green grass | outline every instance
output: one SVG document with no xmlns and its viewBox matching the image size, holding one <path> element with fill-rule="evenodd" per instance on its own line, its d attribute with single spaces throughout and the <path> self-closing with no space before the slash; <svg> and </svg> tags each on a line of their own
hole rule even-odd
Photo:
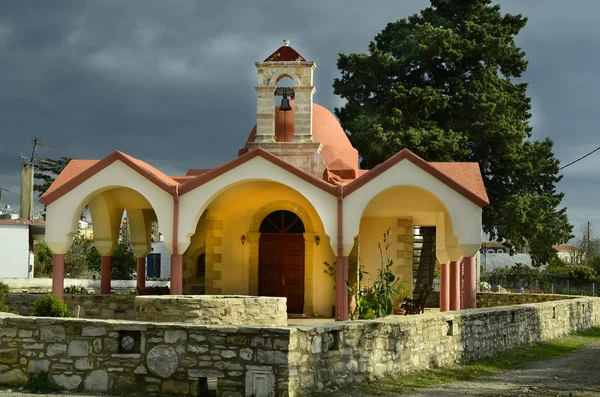
<svg viewBox="0 0 600 397">
<path fill-rule="evenodd" d="M 593 328 L 589 330 L 563 338 L 530 346 L 523 347 L 474 362 L 459 366 L 414 372 L 400 376 L 390 377 L 375 381 L 369 381 L 347 386 L 342 390 L 334 394 L 328 393 L 320 393 L 314 395 L 322 397 L 333 395 L 351 395 L 350 391 L 372 395 L 379 395 L 421 388 L 434 387 L 453 382 L 470 380 L 489 375 L 499 371 L 518 368 L 528 363 L 557 357 L 575 351 L 590 339 L 600 338 L 600 328 Z"/>
</svg>

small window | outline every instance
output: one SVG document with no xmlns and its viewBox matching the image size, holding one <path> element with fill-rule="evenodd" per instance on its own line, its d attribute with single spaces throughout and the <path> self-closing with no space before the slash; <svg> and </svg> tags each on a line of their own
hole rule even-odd
<svg viewBox="0 0 600 397">
<path fill-rule="evenodd" d="M 499 249 L 498 248 L 497 253 L 504 253 L 504 250 L 503 249 Z"/>
<path fill-rule="evenodd" d="M 197 278 L 201 278 L 205 277 L 206 273 L 206 265 L 205 261 L 206 259 L 206 255 L 204 254 L 200 254 L 197 260 L 196 272 L 196 276 Z"/>
<path fill-rule="evenodd" d="M 494 250 L 492 249 L 488 249 L 487 252 L 489 254 L 493 254 L 494 252 Z"/>
<path fill-rule="evenodd" d="M 290 211 L 280 210 L 281 211 L 276 211 L 268 215 L 261 224 L 259 231 L 262 233 L 304 233 L 305 229 L 302 221 L 297 215 Z"/>
</svg>

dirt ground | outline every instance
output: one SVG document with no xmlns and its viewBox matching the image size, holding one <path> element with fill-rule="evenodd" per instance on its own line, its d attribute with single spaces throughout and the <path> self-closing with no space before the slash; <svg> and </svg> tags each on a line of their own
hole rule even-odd
<svg viewBox="0 0 600 397">
<path fill-rule="evenodd" d="M 439 388 L 423 389 L 393 395 L 400 395 L 404 397 L 447 397 L 470 396 L 502 397 L 533 396 L 579 396 L 583 397 L 600 396 L 600 378 L 599 373 L 600 361 L 600 341 L 595 341 L 587 344 L 570 354 L 553 359 L 540 361 L 528 364 L 519 369 L 503 371 L 488 377 L 478 379 L 474 381 L 452 383 Z"/>
<path fill-rule="evenodd" d="M 480 396 L 493 397 L 542 396 L 546 397 L 555 396 L 565 397 L 570 396 L 583 397 L 600 396 L 600 341 L 594 340 L 572 353 L 553 359 L 540 361 L 528 364 L 519 369 L 499 372 L 489 377 L 480 378 L 475 381 L 452 383 L 439 388 L 417 389 L 388 395 L 388 397 L 394 396 L 413 397 L 441 397 Z M 43 395 L 26 393 L 4 389 L 0 389 L 0 397 L 26 397 L 33 396 L 42 397 Z M 352 397 L 371 397 L 367 394 L 357 394 L 344 392 L 344 396 Z M 88 397 L 83 395 L 76 395 L 80 397 Z M 57 395 L 65 395 L 65 392 Z"/>
</svg>

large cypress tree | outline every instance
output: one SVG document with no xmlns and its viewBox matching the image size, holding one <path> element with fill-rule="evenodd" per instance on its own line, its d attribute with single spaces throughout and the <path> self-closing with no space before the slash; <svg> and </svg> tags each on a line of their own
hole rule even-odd
<svg viewBox="0 0 600 397">
<path fill-rule="evenodd" d="M 560 181 L 559 164 L 553 153 L 553 142 L 549 139 L 531 140 L 530 99 L 526 96 L 527 84 L 518 80 L 526 69 L 525 53 L 515 44 L 514 38 L 526 24 L 527 19 L 521 15 L 502 14 L 498 5 L 492 5 L 490 0 L 431 0 L 431 6 L 412 16 L 387 25 L 370 44 L 366 54 L 340 54 L 337 64 L 342 76 L 334 81 L 334 91 L 348 102 L 336 113 L 353 144 L 361 154 L 363 167 L 372 168 L 403 148 L 408 148 L 428 161 L 473 161 L 479 163 L 491 204 L 483 210 L 483 230 L 494 239 L 505 242 L 514 249 L 529 248 L 534 264 L 546 263 L 557 254 L 552 245 L 566 242 L 571 236 L 572 227 L 568 222 L 566 208 L 559 208 L 563 194 L 556 191 L 556 183 Z"/>
</svg>

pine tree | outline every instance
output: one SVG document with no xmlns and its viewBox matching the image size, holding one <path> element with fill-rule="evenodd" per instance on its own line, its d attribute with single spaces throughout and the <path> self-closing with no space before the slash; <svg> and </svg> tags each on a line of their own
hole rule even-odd
<svg viewBox="0 0 600 397">
<path fill-rule="evenodd" d="M 519 81 L 527 66 L 524 52 L 514 43 L 515 36 L 525 27 L 527 19 L 521 15 L 501 14 L 499 5 L 491 5 L 491 0 L 431 0 L 431 6 L 412 16 L 387 25 L 370 44 L 366 54 L 340 54 L 337 64 L 342 76 L 334 81 L 334 91 L 348 102 L 335 112 L 353 144 L 361 154 L 363 167 L 372 168 L 403 148 L 407 148 L 429 161 L 470 161 L 479 163 L 491 204 L 483 211 L 483 228 L 490 238 L 505 242 L 513 250 L 528 247 L 535 265 L 546 263 L 557 255 L 553 245 L 566 242 L 572 235 L 565 208 L 559 208 L 564 194 L 556 192 L 556 184 L 560 181 L 559 164 L 553 153 L 553 142 L 549 139 L 531 140 L 530 101 L 526 94 L 527 84 Z"/>
<path fill-rule="evenodd" d="M 61 157 L 60 159 L 56 160 L 49 158 L 41 159 L 36 167 L 38 172 L 34 173 L 34 178 L 44 181 L 40 184 L 34 184 L 34 191 L 36 191 L 43 195 L 57 177 L 64 169 L 73 158 Z"/>
</svg>

